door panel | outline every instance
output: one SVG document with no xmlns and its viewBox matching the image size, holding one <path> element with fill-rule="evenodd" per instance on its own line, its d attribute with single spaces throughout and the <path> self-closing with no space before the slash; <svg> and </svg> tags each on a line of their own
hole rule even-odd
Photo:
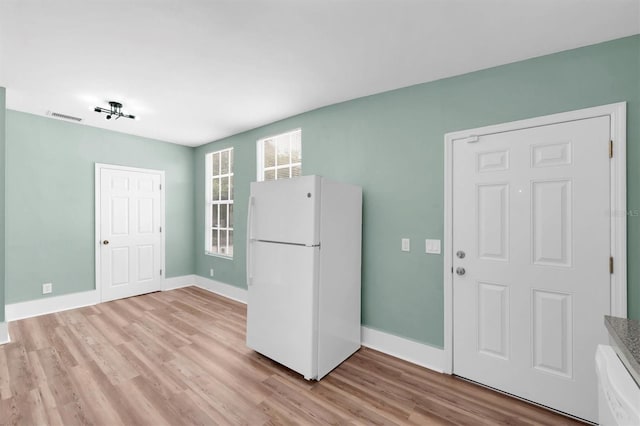
<svg viewBox="0 0 640 426">
<path fill-rule="evenodd" d="M 162 242 L 160 226 L 161 220 L 161 192 L 160 188 L 161 176 L 156 172 L 143 172 L 105 168 L 100 169 L 100 241 L 98 250 L 100 250 L 100 284 L 102 301 L 106 301 L 161 290 L 161 246 Z"/>
<path fill-rule="evenodd" d="M 532 186 L 532 221 L 533 229 L 531 242 L 533 246 L 533 263 L 539 265 L 548 265 L 568 267 L 572 266 L 571 256 L 572 252 L 572 199 L 571 180 L 553 180 L 549 181 L 533 181 Z"/>
<path fill-rule="evenodd" d="M 533 290 L 533 367 L 552 374 L 557 374 L 569 378 L 573 376 L 572 362 L 573 342 L 573 330 L 571 305 L 572 299 L 571 295 L 540 290 Z"/>
<path fill-rule="evenodd" d="M 111 283 L 113 286 L 125 284 L 129 282 L 129 247 L 119 247 L 111 249 L 111 263 L 112 279 Z M 108 255 L 106 259 L 109 259 Z"/>
<path fill-rule="evenodd" d="M 258 240 L 283 242 L 310 245 L 315 245 L 319 243 L 319 236 L 318 213 L 320 198 L 320 182 L 318 176 L 306 176 L 297 178 L 251 183 L 252 209 L 252 223 L 250 224 L 249 237 Z"/>
<path fill-rule="evenodd" d="M 478 221 L 477 228 L 478 254 L 480 258 L 496 260 L 508 260 L 509 229 L 508 222 L 509 196 L 509 186 L 506 184 L 477 185 L 477 201 Z"/>
<path fill-rule="evenodd" d="M 315 354 L 314 335 L 316 327 L 314 323 L 316 306 L 313 302 L 316 295 L 316 267 L 319 249 L 315 247 L 303 247 L 285 244 L 268 243 L 253 241 L 250 248 L 249 271 L 252 278 L 248 287 L 247 336 L 247 346 L 310 378 L 315 377 Z"/>
<path fill-rule="evenodd" d="M 154 213 L 153 198 L 142 198 L 138 200 L 138 233 L 141 234 L 146 233 L 144 234 L 153 233 L 154 217 Z"/>
<path fill-rule="evenodd" d="M 454 373 L 588 420 L 597 421 L 596 377 L 593 360 L 597 344 L 608 341 L 602 317 L 610 311 L 610 278 L 608 261 L 610 256 L 609 177 L 609 116 L 482 136 L 475 142 L 454 141 L 453 200 L 453 252 L 465 251 L 466 257 L 454 259 L 454 268 L 464 267 L 463 275 L 454 274 L 453 285 L 454 315 Z"/>
<path fill-rule="evenodd" d="M 478 304 L 477 308 L 478 316 L 477 322 L 478 326 L 478 350 L 483 353 L 507 359 L 509 355 L 509 288 L 504 285 L 478 282 Z"/>
</svg>

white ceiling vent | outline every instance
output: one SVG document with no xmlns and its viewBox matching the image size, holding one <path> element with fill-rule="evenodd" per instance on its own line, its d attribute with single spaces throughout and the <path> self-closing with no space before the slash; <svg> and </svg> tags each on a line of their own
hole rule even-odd
<svg viewBox="0 0 640 426">
<path fill-rule="evenodd" d="M 59 113 L 50 111 L 47 111 L 47 115 L 53 117 L 61 119 L 69 120 L 73 121 L 80 122 L 83 120 L 82 118 Z"/>
</svg>

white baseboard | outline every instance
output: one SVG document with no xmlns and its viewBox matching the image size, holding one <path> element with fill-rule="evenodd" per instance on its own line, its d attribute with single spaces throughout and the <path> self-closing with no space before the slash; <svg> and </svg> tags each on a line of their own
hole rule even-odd
<svg viewBox="0 0 640 426">
<path fill-rule="evenodd" d="M 50 297 L 5 305 L 5 320 L 8 322 L 62 311 L 94 305 L 101 302 L 100 294 L 97 290 L 82 292 Z M 186 275 L 177 277 L 165 278 L 162 283 L 162 290 L 165 291 L 197 284 L 195 275 Z"/>
<path fill-rule="evenodd" d="M 0 322 L 0 345 L 5 344 L 10 342 L 10 337 L 8 331 L 8 326 L 7 322 Z"/>
<path fill-rule="evenodd" d="M 444 350 L 421 343 L 363 326 L 361 329 L 361 344 L 364 346 L 423 367 L 439 372 L 444 372 L 445 360 L 445 355 Z"/>
<path fill-rule="evenodd" d="M 89 291 L 58 296 L 49 297 L 30 301 L 15 303 L 6 305 L 5 310 L 5 321 L 13 321 L 77 308 L 94 305 L 100 302 L 100 296 L 96 290 Z"/>
<path fill-rule="evenodd" d="M 162 291 L 166 291 L 186 287 L 196 285 L 197 276 L 192 274 L 193 275 L 187 275 L 175 277 L 167 278 L 164 279 L 162 285 Z"/>
<path fill-rule="evenodd" d="M 195 276 L 195 285 L 199 287 L 225 297 L 242 303 L 247 303 L 247 291 L 246 289 L 234 286 L 224 283 L 199 276 Z"/>
</svg>

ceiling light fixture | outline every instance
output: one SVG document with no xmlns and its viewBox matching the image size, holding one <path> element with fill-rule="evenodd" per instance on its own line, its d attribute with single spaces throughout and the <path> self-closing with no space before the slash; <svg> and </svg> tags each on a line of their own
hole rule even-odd
<svg viewBox="0 0 640 426">
<path fill-rule="evenodd" d="M 113 101 L 109 101 L 110 109 L 107 109 L 99 107 L 95 107 L 94 110 L 96 112 L 103 113 L 107 114 L 105 119 L 109 120 L 114 117 L 116 120 L 121 117 L 133 119 L 137 118 L 133 115 L 124 114 L 122 111 L 122 107 L 123 105 L 119 102 Z"/>
</svg>

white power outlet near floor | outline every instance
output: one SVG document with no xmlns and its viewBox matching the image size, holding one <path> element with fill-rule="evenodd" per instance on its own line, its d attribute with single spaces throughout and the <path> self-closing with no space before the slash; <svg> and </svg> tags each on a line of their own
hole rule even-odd
<svg viewBox="0 0 640 426">
<path fill-rule="evenodd" d="M 214 270 L 212 267 L 210 270 L 210 277 L 213 277 L 214 275 Z"/>
<path fill-rule="evenodd" d="M 42 294 L 47 294 L 52 293 L 52 283 L 43 283 L 42 286 Z"/>
<path fill-rule="evenodd" d="M 401 241 L 401 250 L 407 252 L 411 251 L 410 250 L 410 239 L 408 238 L 402 238 Z"/>
</svg>

